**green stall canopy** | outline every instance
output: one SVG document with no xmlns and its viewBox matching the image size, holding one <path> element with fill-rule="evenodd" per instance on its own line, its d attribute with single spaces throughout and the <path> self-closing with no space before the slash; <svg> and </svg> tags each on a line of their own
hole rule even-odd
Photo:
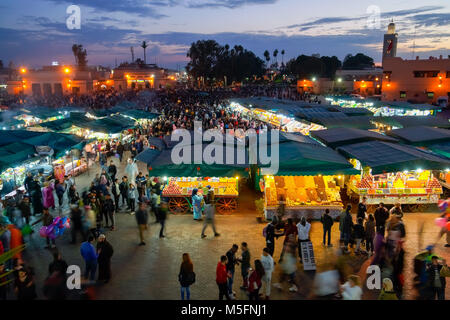
<svg viewBox="0 0 450 320">
<path fill-rule="evenodd" d="M 416 127 L 411 127 L 389 131 L 388 134 L 393 137 L 404 141 L 408 144 L 419 146 L 425 146 L 439 143 L 450 142 L 450 131 L 446 129 L 437 128 L 422 126 Z"/>
<path fill-rule="evenodd" d="M 374 117 L 373 120 L 374 122 L 393 127 L 402 128 L 415 127 L 422 126 L 442 128 L 450 128 L 450 122 L 448 119 L 444 119 L 439 117 L 427 116 L 392 116 L 390 117 Z"/>
<path fill-rule="evenodd" d="M 378 174 L 392 172 L 398 172 L 408 170 L 415 170 L 419 169 L 428 170 L 443 170 L 450 167 L 450 161 L 426 151 L 410 146 L 403 145 L 380 141 L 370 141 L 339 147 L 337 150 L 347 157 L 359 160 L 363 165 L 371 168 L 373 174 Z"/>
<path fill-rule="evenodd" d="M 325 130 L 311 131 L 310 135 L 323 143 L 328 146 L 334 148 L 345 145 L 375 140 L 391 142 L 397 142 L 397 140 L 391 137 L 386 136 L 375 132 L 363 130 L 352 128 L 333 128 Z"/>
</svg>

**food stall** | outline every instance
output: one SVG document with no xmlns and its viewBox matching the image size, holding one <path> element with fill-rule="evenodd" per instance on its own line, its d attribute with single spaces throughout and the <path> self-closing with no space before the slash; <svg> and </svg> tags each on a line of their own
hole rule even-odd
<svg viewBox="0 0 450 320">
<path fill-rule="evenodd" d="M 367 203 L 371 206 L 370 211 L 374 210 L 376 205 L 382 202 L 388 205 L 399 203 L 405 206 L 406 211 L 423 211 L 429 206 L 437 203 L 443 191 L 441 184 L 432 171 L 440 172 L 450 167 L 450 161 L 431 153 L 415 147 L 382 141 L 370 141 L 338 147 L 339 151 L 355 163 L 355 168 L 361 171 L 361 180 L 352 180 L 349 188 L 353 190 L 360 200 L 364 195 L 367 199 Z"/>
<path fill-rule="evenodd" d="M 409 171 L 374 175 L 368 174 L 364 175 L 362 179 L 356 183 L 356 190 L 359 196 L 367 198 L 367 205 L 370 205 L 370 211 L 374 211 L 376 206 L 381 202 L 387 205 L 392 205 L 399 203 L 406 206 L 407 211 L 413 212 L 426 210 L 427 205 L 437 203 L 443 191 L 442 187 L 436 177 L 434 177 L 430 170 Z"/>
<path fill-rule="evenodd" d="M 324 176 L 320 175 L 310 176 L 272 176 L 268 175 L 264 177 L 264 201 L 266 216 L 274 216 L 281 201 L 285 201 L 286 212 L 291 215 L 300 216 L 305 215 L 317 219 L 323 214 L 325 209 L 329 209 L 332 217 L 339 215 L 342 210 L 343 206 L 340 193 L 341 189 L 340 186 L 344 180 L 344 176 Z"/>
<path fill-rule="evenodd" d="M 231 177 L 204 177 L 170 177 L 162 192 L 162 196 L 168 198 L 168 206 L 170 211 L 176 213 L 183 213 L 189 211 L 192 206 L 191 201 L 192 192 L 194 188 L 198 189 L 199 194 L 205 195 L 207 192 L 207 188 L 208 184 L 214 191 L 216 202 L 216 209 L 218 213 L 231 213 L 237 209 L 237 198 L 239 195 L 239 181 L 238 177 L 233 178 Z"/>
</svg>

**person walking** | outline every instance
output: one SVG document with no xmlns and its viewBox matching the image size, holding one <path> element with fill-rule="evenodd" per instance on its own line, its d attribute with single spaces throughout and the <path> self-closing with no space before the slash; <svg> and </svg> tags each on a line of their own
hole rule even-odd
<svg viewBox="0 0 450 320">
<path fill-rule="evenodd" d="M 262 279 L 265 275 L 265 271 L 263 266 L 260 260 L 255 260 L 254 264 L 255 266 L 255 270 L 252 270 L 250 275 L 249 277 L 248 286 L 249 300 L 259 300 L 259 292 L 262 286 Z"/>
<path fill-rule="evenodd" d="M 375 220 L 373 215 L 369 213 L 368 219 L 365 224 L 366 251 L 368 252 L 370 257 L 374 252 L 374 248 L 375 228 Z"/>
<path fill-rule="evenodd" d="M 62 274 L 66 275 L 66 270 L 67 272 L 68 265 L 66 261 L 62 259 L 61 253 L 57 251 L 56 251 L 54 252 L 53 253 L 53 260 L 49 265 L 48 272 L 49 270 L 49 275 L 50 275 L 56 271 L 60 272 Z"/>
<path fill-rule="evenodd" d="M 295 277 L 297 269 L 297 263 L 295 255 L 296 247 L 297 247 L 295 239 L 289 238 L 285 245 L 285 257 L 281 263 L 282 271 L 280 278 L 280 282 L 272 284 L 277 288 L 281 290 L 282 288 L 281 283 L 285 282 L 286 277 L 291 285 L 289 289 L 290 292 L 297 292 L 298 289 L 295 283 Z"/>
<path fill-rule="evenodd" d="M 250 265 L 250 252 L 248 248 L 248 244 L 246 242 L 242 242 L 241 244 L 241 248 L 242 254 L 240 259 L 237 260 L 241 263 L 241 272 L 243 280 L 243 285 L 239 288 L 246 291 L 248 288 L 248 280 Z"/>
<path fill-rule="evenodd" d="M 118 178 L 114 179 L 112 184 L 111 187 L 111 193 L 113 194 L 115 207 L 115 212 L 118 212 L 120 207 L 119 201 L 120 195 L 121 194 L 119 186 L 118 179 L 116 179 Z"/>
<path fill-rule="evenodd" d="M 72 204 L 71 207 L 70 215 L 70 219 L 72 226 L 71 233 L 72 239 L 71 244 L 75 244 L 76 243 L 76 239 L 77 233 L 81 234 L 83 239 L 83 243 L 86 239 L 86 236 L 84 232 L 83 232 L 82 213 L 78 205 L 79 204 Z"/>
<path fill-rule="evenodd" d="M 165 238 L 164 231 L 167 217 L 167 213 L 168 209 L 164 202 L 163 205 L 160 207 L 155 207 L 156 210 L 155 215 L 157 215 L 157 219 L 159 222 L 161 226 L 160 232 L 159 235 L 160 238 Z"/>
<path fill-rule="evenodd" d="M 124 146 L 119 140 L 119 143 L 117 147 L 117 151 L 116 149 L 118 156 L 119 154 L 119 159 L 122 164 L 123 155 L 124 151 Z"/>
<path fill-rule="evenodd" d="M 237 265 L 239 265 L 239 261 L 237 260 L 235 255 L 239 248 L 237 244 L 233 244 L 231 249 L 227 251 L 226 255 L 227 259 L 226 269 L 229 275 L 228 278 L 228 294 L 233 300 L 236 294 L 232 289 L 234 279 L 235 267 Z"/>
<path fill-rule="evenodd" d="M 228 301 L 232 299 L 229 295 L 228 284 L 228 279 L 231 275 L 227 272 L 227 268 L 226 266 L 228 262 L 227 259 L 227 255 L 223 255 L 218 263 L 216 269 L 216 282 L 218 286 L 219 292 L 219 300 L 223 300 L 224 295 Z"/>
<path fill-rule="evenodd" d="M 110 164 L 108 168 L 108 174 L 113 182 L 116 180 L 117 168 L 114 163 L 112 159 L 110 162 Z"/>
<path fill-rule="evenodd" d="M 122 206 L 125 205 L 127 205 L 127 210 L 131 209 L 130 208 L 130 205 L 128 197 L 129 186 L 127 176 L 123 176 L 122 179 L 122 181 L 119 186 L 120 194 L 122 197 Z"/>
<path fill-rule="evenodd" d="M 380 202 L 380 203 L 376 210 L 375 211 L 374 215 L 376 227 L 376 233 L 381 233 L 384 237 L 385 233 L 385 228 L 386 222 L 389 218 L 389 213 L 382 202 Z"/>
<path fill-rule="evenodd" d="M 106 228 L 110 228 L 110 230 L 114 230 L 115 228 L 115 207 L 112 199 L 110 194 L 109 193 L 105 195 L 105 200 L 103 204 L 103 213 L 105 220 L 106 224 L 105 226 Z M 108 221 L 108 217 L 109 219 L 112 225 L 109 225 Z"/>
<path fill-rule="evenodd" d="M 350 275 L 348 278 L 347 282 L 342 285 L 342 296 L 343 300 L 361 300 L 362 294 L 362 290 L 360 286 L 360 280 L 359 276 L 355 275 Z"/>
<path fill-rule="evenodd" d="M 97 257 L 99 273 L 98 276 L 98 281 L 102 281 L 107 284 L 111 278 L 111 259 L 113 255 L 114 251 L 112 245 L 106 240 L 106 236 L 104 234 L 100 234 L 98 238 L 97 247 L 97 251 L 98 259 Z"/>
<path fill-rule="evenodd" d="M 130 214 L 132 215 L 135 214 L 136 193 L 136 189 L 133 184 L 130 183 L 129 185 L 128 196 L 130 210 Z"/>
<path fill-rule="evenodd" d="M 95 276 L 97 268 L 98 256 L 95 249 L 93 245 L 94 238 L 93 236 L 89 236 L 87 241 L 82 243 L 80 249 L 81 256 L 82 256 L 85 262 L 85 269 L 84 278 L 93 281 L 95 280 Z"/>
<path fill-rule="evenodd" d="M 205 233 L 206 227 L 207 229 L 208 224 L 211 224 L 214 234 L 215 238 L 221 235 L 216 231 L 215 222 L 215 209 L 216 211 L 215 202 L 215 197 L 214 192 L 208 184 L 207 189 L 208 187 L 208 192 L 204 200 L 205 200 L 205 207 L 204 211 L 205 215 L 205 219 L 204 224 L 202 229 L 201 238 L 205 238 L 206 237 Z"/>
<path fill-rule="evenodd" d="M 342 222 L 341 241 L 343 245 L 344 251 L 347 252 L 348 250 L 348 245 L 350 241 L 352 232 L 353 230 L 353 222 L 352 217 L 350 212 L 351 208 L 350 204 L 346 209 L 345 215 Z"/>
<path fill-rule="evenodd" d="M 325 213 L 324 214 L 321 218 L 321 222 L 323 226 L 323 244 L 325 247 L 326 243 L 326 237 L 328 234 L 328 247 L 330 247 L 332 246 L 331 241 L 331 229 L 334 222 L 333 223 L 333 219 L 329 214 L 329 209 L 325 209 Z"/>
<path fill-rule="evenodd" d="M 193 268 L 193 264 L 188 253 L 183 253 L 182 258 L 182 262 L 180 267 L 180 271 L 178 277 L 181 287 L 181 300 L 185 300 L 185 292 L 186 294 L 186 300 L 190 300 L 190 287 L 194 282 L 195 284 L 195 274 Z"/>
<path fill-rule="evenodd" d="M 265 286 L 265 299 L 268 300 L 270 299 L 272 274 L 274 270 L 274 262 L 272 256 L 270 255 L 270 251 L 267 247 L 263 249 L 263 252 L 260 259 L 262 264 L 264 268 L 264 272 L 263 283 Z"/>
<path fill-rule="evenodd" d="M 146 244 L 144 240 L 144 231 L 148 229 L 148 213 L 146 205 L 144 202 L 140 202 L 139 205 L 138 209 L 136 212 L 136 220 L 138 225 L 139 231 L 140 241 L 139 246 L 142 246 Z"/>
<path fill-rule="evenodd" d="M 276 219 L 272 219 L 272 221 L 265 227 L 263 231 L 263 236 L 265 233 L 266 245 L 266 246 L 271 257 L 272 255 L 272 258 L 274 253 L 275 247 L 275 237 L 277 238 L 281 235 L 277 235 L 275 227 L 277 223 Z"/>
<path fill-rule="evenodd" d="M 298 229 L 291 218 L 288 218 L 283 235 L 285 236 L 283 247 L 280 257 L 279 262 L 280 264 L 283 260 L 283 257 L 285 253 L 287 245 L 291 242 L 297 242 L 296 240 L 298 233 Z"/>
<path fill-rule="evenodd" d="M 136 185 L 138 193 L 138 201 L 142 201 L 142 197 L 145 196 L 146 180 L 146 179 L 142 172 L 139 172 L 135 180 Z"/>
<path fill-rule="evenodd" d="M 37 223 L 42 222 L 42 225 L 46 227 L 48 227 L 51 225 L 52 225 L 54 219 L 52 215 L 50 214 L 48 209 L 46 208 L 44 208 L 42 217 L 33 223 L 32 226 L 36 225 Z M 55 238 L 47 236 L 46 239 L 47 247 L 46 245 L 45 249 L 55 248 L 56 246 L 55 242 Z"/>
<path fill-rule="evenodd" d="M 305 217 L 303 216 L 300 221 L 297 225 L 298 235 L 298 251 L 300 262 L 302 262 L 302 256 L 301 243 L 304 242 L 308 242 L 310 241 L 310 237 L 311 223 L 307 222 Z"/>
</svg>

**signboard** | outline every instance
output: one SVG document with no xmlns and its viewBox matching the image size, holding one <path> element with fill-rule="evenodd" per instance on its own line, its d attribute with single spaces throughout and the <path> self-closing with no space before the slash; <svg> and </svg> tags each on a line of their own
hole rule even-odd
<svg viewBox="0 0 450 320">
<path fill-rule="evenodd" d="M 422 204 L 437 203 L 439 199 L 439 194 L 430 194 L 428 195 L 414 195 L 404 196 L 386 195 L 372 196 L 370 195 L 366 196 L 368 205 L 376 205 L 382 202 L 385 204 L 394 204 L 398 203 L 403 204 Z"/>
<path fill-rule="evenodd" d="M 301 247 L 301 251 L 303 267 L 305 271 L 316 270 L 316 265 L 314 255 L 313 246 L 311 241 L 307 241 L 309 242 L 302 242 L 300 243 Z"/>
</svg>

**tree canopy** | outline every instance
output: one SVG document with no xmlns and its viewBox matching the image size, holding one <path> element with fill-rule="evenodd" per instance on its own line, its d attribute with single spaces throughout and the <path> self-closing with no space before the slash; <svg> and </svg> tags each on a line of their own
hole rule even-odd
<svg viewBox="0 0 450 320">
<path fill-rule="evenodd" d="M 76 65 L 81 69 L 87 66 L 88 60 L 86 59 L 87 55 L 87 53 L 86 49 L 83 49 L 83 45 L 79 44 L 73 44 L 72 49 L 73 54 L 74 54 Z"/>
<path fill-rule="evenodd" d="M 202 77 L 207 81 L 211 82 L 215 80 L 227 78 L 227 82 L 236 81 L 240 82 L 248 78 L 255 76 L 261 76 L 264 71 L 264 62 L 252 52 L 247 50 L 240 45 L 237 45 L 230 49 L 229 45 L 222 46 L 213 40 L 200 40 L 192 44 L 186 56 L 190 58 L 186 68 L 190 75 L 196 78 Z"/>
<path fill-rule="evenodd" d="M 324 56 L 320 58 L 312 56 L 301 55 L 296 58 L 289 60 L 286 64 L 286 69 L 288 73 L 296 76 L 299 78 L 324 77 L 331 78 L 335 76 L 335 71 L 341 67 L 341 61 L 335 56 L 330 57 Z"/>
<path fill-rule="evenodd" d="M 343 64 L 343 69 L 352 70 L 368 68 L 370 68 L 374 66 L 374 59 L 361 53 L 359 53 L 354 56 L 352 54 L 348 54 L 345 58 Z"/>
</svg>

